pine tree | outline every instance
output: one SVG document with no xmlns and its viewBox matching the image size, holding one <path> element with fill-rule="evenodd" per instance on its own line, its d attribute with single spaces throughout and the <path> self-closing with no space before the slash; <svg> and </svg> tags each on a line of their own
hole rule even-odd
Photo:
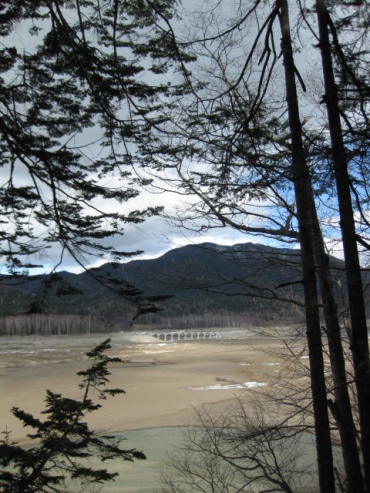
<svg viewBox="0 0 370 493">
<path fill-rule="evenodd" d="M 85 420 L 88 414 L 102 408 L 101 404 L 94 403 L 90 396 L 93 391 L 97 394 L 98 399 L 102 400 L 124 393 L 123 389 L 107 388 L 110 373 L 108 366 L 122 361 L 118 358 L 106 356 L 105 352 L 111 347 L 108 339 L 86 353 L 92 365 L 77 374 L 83 378 L 79 386 L 82 393 L 82 399 L 71 399 L 48 390 L 46 395 L 45 420 L 37 418 L 17 407 L 12 409 L 13 415 L 23 422 L 23 426 L 33 428 L 33 432 L 27 435 L 29 439 L 35 441 L 36 445 L 23 448 L 10 440 L 9 432 L 5 432 L 5 439 L 0 441 L 0 489 L 5 493 L 66 492 L 69 480 L 76 480 L 83 484 L 102 483 L 113 480 L 118 475 L 105 469 L 90 467 L 88 459 L 98 455 L 102 462 L 116 459 L 129 461 L 145 459 L 145 455 L 135 449 L 127 450 L 120 448 L 119 439 L 113 435 L 98 435 L 90 429 Z"/>
</svg>

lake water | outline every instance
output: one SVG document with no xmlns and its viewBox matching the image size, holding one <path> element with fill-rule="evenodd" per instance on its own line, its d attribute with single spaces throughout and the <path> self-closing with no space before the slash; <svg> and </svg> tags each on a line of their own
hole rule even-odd
<svg viewBox="0 0 370 493">
<path fill-rule="evenodd" d="M 178 427 L 157 428 L 129 431 L 121 434 L 125 439 L 121 444 L 121 448 L 125 448 L 129 449 L 134 448 L 143 452 L 147 458 L 146 460 L 130 462 L 121 462 L 115 461 L 107 462 L 102 466 L 112 471 L 117 471 L 119 475 L 114 482 L 110 482 L 106 483 L 100 493 L 154 493 L 158 492 L 161 486 L 160 477 L 160 472 L 168 457 L 169 452 L 177 448 L 181 445 L 184 434 L 183 428 Z M 95 466 L 99 467 L 98 462 Z"/>
<path fill-rule="evenodd" d="M 185 433 L 185 429 L 181 427 L 168 427 L 166 428 L 159 428 L 145 429 L 125 432 L 119 435 L 126 438 L 121 444 L 121 448 L 135 448 L 145 453 L 147 459 L 142 461 L 124 462 L 113 461 L 109 464 L 103 464 L 111 471 L 117 471 L 119 475 L 114 482 L 107 483 L 99 492 L 104 493 L 159 493 L 161 489 L 161 469 L 165 468 L 170 454 L 175 451 L 184 446 Z M 310 434 L 306 433 L 302 435 L 302 459 L 297 464 L 302 471 L 307 468 L 307 472 L 316 470 L 315 461 L 315 448 L 314 437 Z M 312 478 L 309 473 L 306 478 L 301 477 L 302 483 L 307 489 L 307 491 L 314 491 L 313 487 Z M 95 466 L 99 467 L 98 461 Z"/>
</svg>

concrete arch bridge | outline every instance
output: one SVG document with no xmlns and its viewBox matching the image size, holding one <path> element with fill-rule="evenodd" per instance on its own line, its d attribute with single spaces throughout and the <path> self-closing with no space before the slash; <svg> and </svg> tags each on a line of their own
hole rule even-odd
<svg viewBox="0 0 370 493">
<path fill-rule="evenodd" d="M 165 332 L 159 331 L 157 332 L 151 332 L 151 335 L 159 340 L 169 342 L 184 340 L 189 341 L 191 340 L 218 339 L 222 337 L 222 332 L 206 331 L 177 331 Z"/>
</svg>

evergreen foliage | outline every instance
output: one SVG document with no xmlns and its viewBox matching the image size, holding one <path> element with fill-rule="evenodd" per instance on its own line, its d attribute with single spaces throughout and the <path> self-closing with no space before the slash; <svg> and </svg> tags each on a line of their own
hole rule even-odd
<svg viewBox="0 0 370 493">
<path fill-rule="evenodd" d="M 113 248 L 106 241 L 123 233 L 124 225 L 141 223 L 144 219 L 159 214 L 161 207 L 136 208 L 127 206 L 128 201 L 137 197 L 139 193 L 131 167 L 140 157 L 140 149 L 150 142 L 152 130 L 158 123 L 158 109 L 164 106 L 163 100 L 172 90 L 181 91 L 180 87 L 172 88 L 163 77 L 171 68 L 171 58 L 186 58 L 170 43 L 165 20 L 173 15 L 174 0 L 157 0 L 153 2 L 79 1 L 18 0 L 0 3 L 0 34 L 3 40 L 0 55 L 0 165 L 4 177 L 0 190 L 0 212 L 1 216 L 0 251 L 12 276 L 26 276 L 29 269 L 38 266 L 28 260 L 32 254 L 47 256 L 48 248 L 61 248 L 60 263 L 67 252 L 82 267 L 92 255 L 111 260 L 120 260 L 138 253 Z M 141 312 L 152 311 L 154 301 L 146 299 L 129 283 L 107 281 L 96 276 L 101 283 L 138 306 Z M 53 272 L 29 311 L 36 314 L 44 309 L 44 296 L 51 282 L 58 282 Z"/>
<path fill-rule="evenodd" d="M 45 420 L 41 420 L 17 407 L 12 409 L 13 415 L 23 422 L 23 426 L 33 428 L 33 432 L 27 435 L 30 440 L 34 440 L 38 444 L 30 447 L 22 447 L 10 440 L 9 432 L 5 432 L 5 439 L 0 441 L 0 488 L 5 493 L 67 492 L 69 480 L 76 480 L 83 485 L 96 483 L 100 484 L 114 479 L 117 475 L 102 468 L 94 468 L 89 465 L 88 459 L 97 455 L 103 462 L 114 459 L 129 461 L 145 459 L 145 455 L 135 449 L 125 450 L 120 448 L 118 439 L 112 435 L 98 435 L 90 429 L 85 420 L 87 415 L 101 408 L 101 404 L 93 402 L 90 396 L 94 391 L 100 401 L 126 392 L 121 389 L 107 387 L 110 373 L 108 366 L 115 363 L 121 362 L 120 358 L 106 356 L 105 352 L 111 347 L 108 339 L 86 353 L 91 362 L 91 366 L 77 373 L 81 378 L 80 388 L 82 395 L 81 400 L 68 398 L 48 390 L 46 395 Z"/>
</svg>

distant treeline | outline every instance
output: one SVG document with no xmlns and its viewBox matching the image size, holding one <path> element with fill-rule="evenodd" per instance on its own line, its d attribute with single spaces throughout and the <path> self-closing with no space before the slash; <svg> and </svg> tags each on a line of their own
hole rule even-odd
<svg viewBox="0 0 370 493">
<path fill-rule="evenodd" d="M 212 312 L 197 314 L 188 314 L 168 316 L 162 316 L 148 314 L 139 318 L 139 324 L 143 326 L 154 324 L 157 328 L 172 329 L 186 329 L 217 328 L 233 328 L 261 326 L 284 322 L 289 323 L 297 322 L 301 321 L 301 315 L 297 311 L 286 314 L 270 312 L 261 310 L 256 312 L 246 312 L 242 313 L 228 312 Z"/>
<path fill-rule="evenodd" d="M 0 336 L 12 336 L 16 335 L 20 336 L 27 335 L 68 335 L 79 334 L 102 333 L 114 330 L 111 325 L 95 317 L 89 316 L 65 315 L 19 315 L 15 316 L 10 316 L 0 317 Z"/>
<path fill-rule="evenodd" d="M 132 329 L 133 313 L 127 313 L 116 318 L 114 322 L 110 321 L 105 318 L 92 315 L 61 314 L 11 315 L 0 317 L 0 336 L 46 335 L 66 335 L 113 332 Z M 277 310 L 258 309 L 240 313 L 224 311 L 208 311 L 203 313 L 183 314 L 150 313 L 140 316 L 138 320 L 133 323 L 138 324 L 143 328 L 154 325 L 159 329 L 191 329 L 214 328 L 234 328 L 270 325 L 276 323 L 290 323 L 300 321 L 302 315 L 296 310 Z"/>
</svg>

